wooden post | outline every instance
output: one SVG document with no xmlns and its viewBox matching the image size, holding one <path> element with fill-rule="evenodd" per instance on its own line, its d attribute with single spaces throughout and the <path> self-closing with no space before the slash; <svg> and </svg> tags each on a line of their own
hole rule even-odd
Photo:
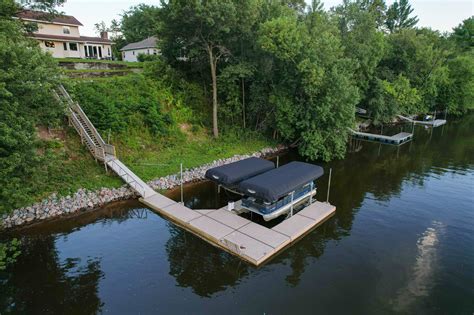
<svg viewBox="0 0 474 315">
<path fill-rule="evenodd" d="M 279 157 L 277 154 L 276 164 L 276 168 L 280 167 L 279 166 Z"/>
<path fill-rule="evenodd" d="M 293 208 L 294 194 L 294 190 L 291 194 L 291 210 L 290 214 L 292 215 L 290 215 L 292 218 L 293 214 Z"/>
<path fill-rule="evenodd" d="M 447 112 L 448 108 L 446 106 L 444 118 L 446 121 L 447 117 Z"/>
<path fill-rule="evenodd" d="M 183 197 L 183 165 L 181 162 L 180 167 L 180 172 L 181 180 L 180 178 L 181 198 L 181 203 L 184 204 Z"/>
<path fill-rule="evenodd" d="M 332 172 L 332 168 L 330 168 L 329 177 L 328 185 L 327 196 L 327 201 L 325 202 L 329 203 L 330 188 L 331 184 Z"/>
</svg>

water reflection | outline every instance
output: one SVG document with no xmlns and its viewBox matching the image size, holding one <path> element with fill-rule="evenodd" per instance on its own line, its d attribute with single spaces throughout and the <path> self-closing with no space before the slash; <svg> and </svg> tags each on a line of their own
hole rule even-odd
<svg viewBox="0 0 474 315">
<path fill-rule="evenodd" d="M 248 265 L 238 258 L 212 246 L 195 236 L 173 225 L 170 225 L 171 236 L 166 244 L 166 248 L 169 263 L 170 273 L 176 280 L 179 286 L 192 288 L 193 292 L 203 297 L 209 297 L 213 294 L 235 285 L 244 277 L 248 275 L 252 269 Z"/>
<path fill-rule="evenodd" d="M 369 198 L 383 202 L 401 194 L 402 188 L 405 182 L 422 187 L 427 176 L 432 176 L 434 167 L 439 175 L 457 169 L 468 169 L 472 162 L 470 157 L 474 156 L 472 138 L 468 136 L 473 132 L 467 126 L 473 126 L 474 116 L 462 121 L 462 127 L 453 122 L 451 127 L 446 126 L 436 129 L 416 128 L 416 141 L 408 143 L 400 147 L 390 146 L 382 146 L 376 143 L 354 143 L 357 152 L 349 153 L 346 159 L 329 163 L 316 163 L 324 166 L 327 174 L 329 168 L 333 168 L 333 174 L 329 200 L 338 207 L 335 216 L 280 255 L 269 262 L 267 266 L 277 265 L 282 263 L 290 265 L 292 273 L 285 278 L 289 286 L 298 286 L 309 260 L 323 255 L 327 242 L 332 240 L 337 241 L 350 235 L 353 222 L 365 199 Z M 192 288 L 194 292 L 202 296 L 209 296 L 237 283 L 240 277 L 247 276 L 254 268 L 241 263 L 238 259 L 217 249 L 179 229 L 173 227 L 173 238 L 168 241 L 167 250 L 169 257 L 171 274 L 175 277 L 180 286 Z M 210 182 L 204 182 L 186 186 L 184 192 L 184 201 L 187 206 L 195 209 L 218 208 L 224 206 L 230 198 L 235 200 L 235 196 L 218 193 L 216 185 Z M 326 176 L 319 180 L 318 199 L 323 201 L 326 195 L 328 180 Z M 294 151 L 279 157 L 280 165 L 296 160 L 302 160 Z M 176 189 L 167 195 L 176 200 L 180 200 L 180 190 Z M 452 141 L 453 137 L 459 140 Z"/>
<path fill-rule="evenodd" d="M 82 313 L 92 314 L 100 312 L 102 304 L 98 296 L 98 284 L 103 275 L 100 265 L 100 259 L 92 257 L 86 259 L 78 257 L 71 257 L 61 260 L 55 247 L 55 236 L 40 236 L 38 237 L 22 238 L 23 243 L 21 256 L 10 272 L 1 274 L 2 282 L 0 300 L 0 307 L 1 313 L 36 314 L 69 314 L 76 313 L 79 309 Z"/>
<path fill-rule="evenodd" d="M 431 289 L 434 285 L 434 276 L 437 266 L 437 258 L 438 244 L 442 235 L 444 234 L 445 226 L 440 222 L 435 221 L 423 234 L 419 239 L 417 243 L 417 247 L 418 253 L 410 276 L 407 285 L 400 290 L 394 305 L 395 311 L 407 311 L 412 304 L 420 297 L 425 297 L 429 295 Z"/>
<path fill-rule="evenodd" d="M 446 173 L 459 174 L 472 173 L 474 150 L 474 115 L 434 130 L 417 127 L 414 141 L 399 148 L 371 143 L 355 143 L 346 159 L 322 165 L 326 170 L 333 168 L 330 201 L 338 207 L 335 216 L 259 269 L 253 267 L 156 216 L 137 202 L 115 205 L 71 219 L 42 224 L 17 233 L 23 238 L 22 255 L 14 267 L 0 276 L 0 313 L 32 314 L 37 313 L 95 313 L 112 309 L 124 312 L 122 303 L 129 303 L 129 308 L 151 313 L 159 311 L 176 312 L 178 306 L 186 305 L 192 311 L 198 304 L 196 297 L 207 297 L 206 302 L 215 306 L 222 302 L 224 311 L 233 298 L 246 301 L 248 289 L 254 290 L 249 304 L 261 306 L 261 310 L 272 309 L 266 304 L 267 294 L 258 289 L 265 288 L 275 295 L 293 294 L 272 313 L 287 313 L 292 310 L 309 310 L 316 303 L 341 310 L 343 305 L 334 306 L 340 299 L 340 292 L 345 292 L 345 301 L 354 313 L 367 313 L 370 298 L 376 296 L 385 312 L 397 311 L 410 313 L 420 298 L 433 295 L 439 270 L 439 241 L 449 239 L 446 227 L 454 224 L 444 219 L 460 220 L 467 218 L 466 199 L 450 200 L 459 212 L 455 215 L 447 211 L 442 213 L 428 212 L 425 208 L 444 201 L 448 196 L 430 195 L 407 195 Z M 186 186 L 183 194 L 188 207 L 205 209 L 223 207 L 232 196 L 218 193 L 215 184 L 204 182 Z M 459 240 L 460 247 L 451 246 L 449 250 L 458 250 L 464 254 L 470 246 L 466 223 L 464 229 L 454 229 L 459 236 L 451 238 L 453 243 Z M 390 242 L 396 242 L 398 249 L 414 249 L 396 258 L 397 265 L 385 258 L 390 251 Z M 464 282 L 460 285 L 455 281 L 470 273 L 462 270 L 454 281 L 460 301 L 471 293 Z M 326 200 L 327 176 L 319 181 L 318 200 Z M 293 151 L 279 159 L 281 164 L 300 158 Z M 179 189 L 168 194 L 175 200 L 181 199 Z M 452 258 L 452 266 L 459 266 L 460 256 Z M 389 205 L 392 200 L 397 200 L 403 205 Z M 111 241 L 99 244 L 98 239 Z M 453 191 L 460 188 L 451 183 Z M 140 275 L 128 273 L 129 268 Z M 384 285 L 381 291 L 376 282 Z M 74 242 L 65 241 L 76 236 Z M 406 272 L 396 270 L 401 266 Z M 402 208 L 409 204 L 408 211 Z"/>
</svg>

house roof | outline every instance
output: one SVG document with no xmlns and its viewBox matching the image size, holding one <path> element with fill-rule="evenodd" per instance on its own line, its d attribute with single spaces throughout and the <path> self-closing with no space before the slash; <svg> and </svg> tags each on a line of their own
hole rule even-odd
<svg viewBox="0 0 474 315">
<path fill-rule="evenodd" d="M 54 35 L 42 34 L 34 33 L 29 35 L 30 36 L 37 39 L 53 40 L 64 41 L 79 42 L 84 43 L 88 42 L 95 43 L 112 44 L 112 41 L 108 39 L 104 39 L 99 37 L 95 37 L 79 36 L 80 37 L 72 36 L 68 36 Z"/>
<path fill-rule="evenodd" d="M 156 48 L 157 44 L 157 38 L 154 36 L 148 38 L 138 42 L 128 44 L 121 49 L 120 50 L 122 51 L 139 49 L 148 48 Z"/>
<path fill-rule="evenodd" d="M 17 15 L 18 18 L 26 20 L 30 20 L 47 22 L 52 23 L 72 25 L 82 26 L 84 25 L 74 17 L 69 15 L 52 15 L 46 12 L 29 10 L 21 10 Z"/>
</svg>

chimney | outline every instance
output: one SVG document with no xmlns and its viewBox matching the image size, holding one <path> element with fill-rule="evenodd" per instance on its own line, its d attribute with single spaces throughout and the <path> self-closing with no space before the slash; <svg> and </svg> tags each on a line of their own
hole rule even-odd
<svg viewBox="0 0 474 315">
<path fill-rule="evenodd" d="M 100 33 L 100 37 L 103 39 L 108 39 L 108 33 L 107 31 L 103 31 L 101 32 Z"/>
</svg>

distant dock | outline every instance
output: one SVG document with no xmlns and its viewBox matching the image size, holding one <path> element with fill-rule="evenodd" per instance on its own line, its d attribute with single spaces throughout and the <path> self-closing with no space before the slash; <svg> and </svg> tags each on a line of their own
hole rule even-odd
<svg viewBox="0 0 474 315">
<path fill-rule="evenodd" d="M 413 139 L 413 133 L 401 132 L 393 136 L 389 136 L 369 133 L 357 131 L 350 129 L 351 132 L 354 138 L 360 139 L 363 140 L 379 142 L 387 144 L 396 145 L 400 145 L 405 143 Z"/>
<path fill-rule="evenodd" d="M 446 124 L 447 120 L 443 119 L 436 119 L 423 121 L 417 120 L 415 120 L 411 118 L 400 115 L 397 115 L 399 118 L 403 120 L 408 121 L 417 125 L 421 125 L 434 127 L 438 127 L 442 125 Z"/>
<path fill-rule="evenodd" d="M 256 266 L 260 266 L 292 244 L 307 233 L 320 225 L 335 214 L 336 208 L 329 204 L 316 201 L 299 212 L 272 228 L 262 226 L 227 210 L 227 208 L 193 210 L 162 195 L 156 194 L 147 198 L 141 198 L 140 201 L 174 223 L 211 244 L 228 252 Z"/>
</svg>

